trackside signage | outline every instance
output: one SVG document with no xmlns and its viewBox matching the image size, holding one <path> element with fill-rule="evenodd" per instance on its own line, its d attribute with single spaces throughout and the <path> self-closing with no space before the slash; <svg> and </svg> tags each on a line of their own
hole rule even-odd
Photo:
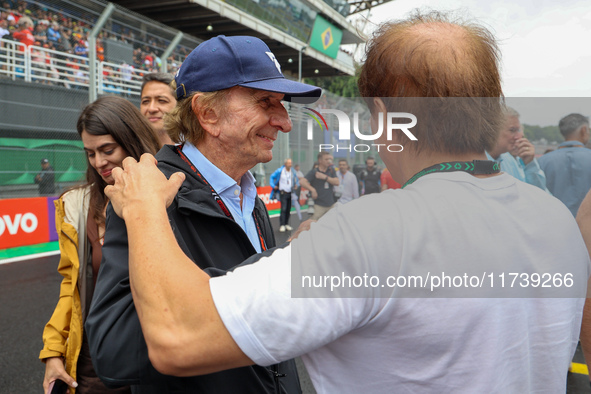
<svg viewBox="0 0 591 394">
<path fill-rule="evenodd" d="M 271 196 L 272 188 L 269 186 L 263 186 L 261 187 L 257 187 L 257 191 L 258 197 L 262 200 L 266 207 L 268 211 L 275 210 L 280 210 L 281 206 L 278 200 L 278 196 L 273 200 L 271 200 Z M 306 202 L 305 191 L 302 191 L 299 199 L 300 205 L 304 205 Z"/>
<path fill-rule="evenodd" d="M 23 246 L 34 245 L 58 240 L 58 235 L 55 228 L 55 207 L 54 203 L 56 197 L 38 197 L 34 198 L 6 199 L 0 199 L 0 250 Z M 269 211 L 281 209 L 278 201 L 270 199 L 271 190 L 271 186 L 257 187 L 257 192 Z M 306 198 L 300 198 L 300 205 L 305 204 Z"/>
<path fill-rule="evenodd" d="M 39 198 L 15 199 L 10 199 L 0 200 L 0 249 L 4 249 L 13 247 L 36 244 L 50 241 L 48 206 L 47 198 L 41 197 Z"/>
</svg>

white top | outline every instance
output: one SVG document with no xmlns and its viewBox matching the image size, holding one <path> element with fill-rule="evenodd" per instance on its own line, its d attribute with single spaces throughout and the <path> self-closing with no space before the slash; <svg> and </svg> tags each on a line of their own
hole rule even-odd
<svg viewBox="0 0 591 394">
<path fill-rule="evenodd" d="M 568 367 L 577 345 L 590 262 L 582 237 L 570 212 L 556 199 L 539 189 L 504 174 L 483 179 L 459 172 L 429 174 L 404 189 L 391 190 L 368 196 L 334 208 L 290 245 L 251 265 L 210 281 L 213 298 L 222 320 L 241 349 L 257 364 L 266 365 L 301 355 L 318 393 L 439 393 L 443 392 L 488 393 L 564 392 Z M 378 298 L 388 292 L 401 296 L 403 288 L 364 287 L 343 290 L 339 295 L 359 298 L 302 298 L 307 294 L 329 297 L 331 293 L 324 288 L 303 288 L 302 274 L 333 275 L 328 284 L 336 277 L 371 275 L 385 281 L 386 274 L 401 277 L 428 272 L 431 276 L 460 275 L 465 270 L 488 281 L 490 272 L 496 282 L 485 293 L 479 287 L 454 289 L 456 298 L 434 298 L 429 289 L 420 289 L 416 298 Z M 497 298 L 510 296 L 510 272 L 532 274 L 572 274 L 573 286 L 561 295 L 581 298 L 541 298 L 550 289 L 537 287 L 527 294 L 533 298 Z M 505 288 L 501 288 L 499 275 L 505 272 Z M 485 294 L 495 298 L 478 298 Z"/>
<path fill-rule="evenodd" d="M 292 174 L 291 170 L 292 169 L 288 170 L 284 167 L 283 168 L 280 175 L 279 184 L 279 190 L 282 191 L 287 192 L 291 192 L 292 190 Z"/>
<path fill-rule="evenodd" d="M 339 171 L 337 171 L 337 176 L 339 180 L 339 187 L 342 194 L 338 201 L 338 202 L 343 204 L 353 200 L 354 199 L 359 198 L 359 187 L 357 179 L 355 175 L 351 171 L 347 171 L 344 175 Z"/>
</svg>

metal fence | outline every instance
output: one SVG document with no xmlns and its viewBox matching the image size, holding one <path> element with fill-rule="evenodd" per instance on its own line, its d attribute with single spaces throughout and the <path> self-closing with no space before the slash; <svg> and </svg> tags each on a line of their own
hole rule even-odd
<svg viewBox="0 0 591 394">
<path fill-rule="evenodd" d="M 62 86 L 71 89 L 81 89 L 88 90 L 90 83 L 90 64 L 88 58 L 33 45 L 29 46 L 13 41 L 0 39 L 0 66 L 0 76 L 4 75 L 14 80 L 20 79 L 29 82 L 36 82 L 48 85 Z M 144 70 L 137 70 L 132 66 L 126 63 L 117 64 L 105 61 L 96 61 L 95 66 L 96 72 L 95 87 L 99 94 L 111 93 L 126 94 L 139 97 L 140 93 L 143 75 L 150 71 Z"/>
</svg>

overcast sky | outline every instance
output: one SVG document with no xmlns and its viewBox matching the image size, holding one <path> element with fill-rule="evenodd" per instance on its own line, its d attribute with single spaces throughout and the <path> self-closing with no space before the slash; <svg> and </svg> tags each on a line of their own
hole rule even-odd
<svg viewBox="0 0 591 394">
<path fill-rule="evenodd" d="M 441 0 L 436 2 L 427 0 L 395 0 L 375 8 L 370 17 L 371 22 L 378 23 L 385 20 L 403 18 L 415 9 L 458 10 L 461 14 L 477 20 L 491 30 L 499 42 L 502 55 L 502 73 L 503 87 L 506 97 L 591 97 L 591 0 Z M 567 112 L 580 112 L 586 115 L 591 114 L 591 108 L 587 105 L 589 100 L 567 100 L 568 109 L 557 109 L 557 113 Z M 548 119 L 538 122 L 551 124 L 557 115 L 549 114 Z"/>
</svg>

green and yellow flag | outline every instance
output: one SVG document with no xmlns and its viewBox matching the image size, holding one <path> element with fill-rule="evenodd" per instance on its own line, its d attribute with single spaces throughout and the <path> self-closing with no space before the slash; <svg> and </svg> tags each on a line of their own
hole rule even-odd
<svg viewBox="0 0 591 394">
<path fill-rule="evenodd" d="M 311 47 L 333 58 L 337 58 L 338 51 L 343 35 L 342 30 L 337 27 L 321 16 L 317 15 L 311 35 L 310 42 L 310 47 Z"/>
</svg>

